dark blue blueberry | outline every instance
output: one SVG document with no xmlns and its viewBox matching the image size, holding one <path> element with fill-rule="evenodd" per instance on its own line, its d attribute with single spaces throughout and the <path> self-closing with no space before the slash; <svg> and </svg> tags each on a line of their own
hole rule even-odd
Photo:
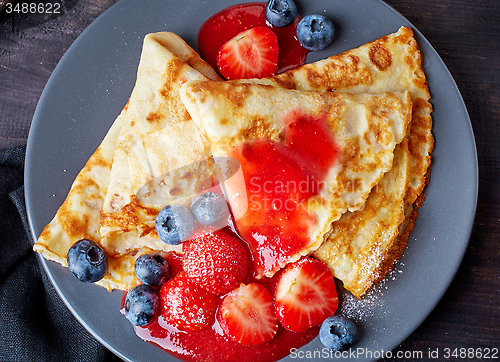
<svg viewBox="0 0 500 362">
<path fill-rule="evenodd" d="M 292 23 L 295 19 L 297 15 L 297 9 L 295 4 L 293 0 L 268 0 L 265 11 L 265 17 L 267 21 L 271 24 L 276 27 L 283 27 L 288 25 Z"/>
<path fill-rule="evenodd" d="M 160 255 L 156 253 L 141 254 L 136 260 L 135 265 L 135 273 L 139 280 L 143 283 L 154 286 L 158 286 L 164 284 L 170 277 L 171 273 L 170 264 Z"/>
<path fill-rule="evenodd" d="M 128 291 L 125 298 L 124 307 L 125 315 L 132 324 L 138 326 L 143 326 L 149 323 L 157 313 L 159 306 L 159 298 L 157 294 L 151 286 L 145 284 L 141 284 Z"/>
<path fill-rule="evenodd" d="M 296 31 L 297 37 L 302 46 L 310 50 L 314 51 L 323 49 L 330 45 L 334 37 L 334 25 L 331 20 L 324 16 L 315 14 L 316 15 L 307 15 L 298 23 Z"/>
<path fill-rule="evenodd" d="M 212 192 L 207 192 L 199 195 L 194 199 L 191 205 L 191 211 L 198 222 L 204 225 L 212 225 L 220 221 L 227 219 L 229 215 L 229 211 L 227 203 L 224 197 L 218 193 Z"/>
<path fill-rule="evenodd" d="M 68 267 L 72 274 L 79 280 L 83 282 L 95 282 L 103 278 L 106 273 L 108 261 L 108 256 L 104 249 L 94 241 L 87 239 L 82 239 L 73 244 L 68 251 L 67 258 Z"/>
<path fill-rule="evenodd" d="M 193 214 L 185 207 L 181 205 L 173 204 L 172 205 L 168 205 L 159 212 L 155 221 L 155 227 L 158 235 L 163 242 L 170 245 L 178 245 L 187 240 L 194 230 L 195 226 Z"/>
<path fill-rule="evenodd" d="M 357 336 L 357 329 L 355 325 L 352 321 L 341 316 L 333 316 L 328 318 L 322 323 L 319 334 L 319 337 L 324 346 L 334 351 L 344 351 L 348 349 L 356 342 Z"/>
</svg>

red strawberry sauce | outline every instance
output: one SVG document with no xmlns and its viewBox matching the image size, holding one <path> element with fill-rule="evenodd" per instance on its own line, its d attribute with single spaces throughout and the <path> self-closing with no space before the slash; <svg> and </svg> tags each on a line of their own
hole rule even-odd
<svg viewBox="0 0 500 362">
<path fill-rule="evenodd" d="M 266 3 L 248 3 L 231 6 L 210 17 L 201 27 L 198 34 L 198 45 L 201 57 L 211 65 L 214 69 L 218 69 L 217 58 L 221 46 L 241 32 L 259 26 L 267 26 L 277 35 L 279 46 L 279 56 L 277 69 L 277 73 L 296 67 L 305 63 L 306 57 L 310 51 L 301 46 L 296 36 L 296 28 L 300 19 L 299 15 L 292 24 L 282 28 L 277 28 L 266 22 L 264 14 Z"/>
<path fill-rule="evenodd" d="M 317 194 L 329 168 L 338 158 L 340 152 L 328 129 L 324 116 L 313 116 L 305 114 L 299 110 L 290 110 L 283 119 L 284 127 L 282 141 L 259 140 L 238 145 L 231 156 L 240 161 L 244 176 L 250 202 L 248 210 L 236 223 L 239 234 L 249 247 L 253 263 L 253 273 L 250 271 L 245 283 L 256 282 L 262 284 L 274 295 L 276 284 L 281 272 L 276 273 L 272 278 L 263 277 L 255 279 L 264 270 L 271 270 L 307 246 L 310 240 L 307 235 L 308 227 L 316 221 L 302 206 L 303 201 Z M 320 326 L 311 328 L 303 332 L 290 332 L 280 325 L 277 333 L 271 341 L 257 346 L 247 346 L 234 342 L 224 335 L 217 320 L 212 327 L 199 332 L 183 332 L 166 323 L 159 312 L 158 317 L 145 327 L 134 327 L 136 334 L 144 340 L 160 347 L 178 359 L 191 362 L 232 362 L 278 361 L 288 355 L 293 348 L 300 348 L 316 337 Z M 175 253 L 169 253 L 167 257 L 172 269 L 172 278 L 182 271 L 182 256 Z M 223 229 L 234 237 L 238 238 L 233 229 L 228 226 Z"/>
<path fill-rule="evenodd" d="M 316 221 L 304 208 L 301 203 L 318 193 L 329 168 L 338 159 L 339 151 L 322 116 L 307 116 L 298 110 L 292 110 L 284 119 L 283 142 L 263 140 L 238 145 L 231 156 L 239 160 L 242 166 L 250 202 L 249 209 L 237 222 L 238 231 L 249 247 L 253 262 L 253 276 L 249 276 L 245 283 L 254 281 L 263 285 L 273 294 L 280 272 L 270 278 L 253 279 L 265 270 L 271 270 L 285 261 L 287 257 L 306 247 L 310 241 L 307 236 L 308 228 Z M 134 327 L 136 334 L 144 340 L 158 346 L 182 361 L 211 362 L 219 361 L 232 362 L 267 362 L 276 361 L 288 355 L 293 348 L 300 348 L 316 337 L 319 331 L 319 326 L 299 333 L 288 331 L 280 325 L 277 333 L 271 341 L 257 346 L 247 346 L 236 343 L 224 335 L 217 321 L 212 327 L 200 332 L 183 332 L 167 324 L 160 315 L 145 327 Z M 198 36 L 198 44 L 201 55 L 214 69 L 218 69 L 217 56 L 221 46 L 240 32 L 258 26 L 268 26 L 277 34 L 280 50 L 277 73 L 302 65 L 309 51 L 301 46 L 295 35 L 299 17 L 288 27 L 278 28 L 266 23 L 264 12 L 266 3 L 250 3 L 232 6 L 212 16 L 201 27 Z M 182 271 L 182 256 L 170 252 L 167 258 L 172 268 L 172 277 Z M 278 185 L 290 185 L 290 181 L 298 187 L 274 187 Z"/>
<path fill-rule="evenodd" d="M 247 190 L 248 208 L 244 215 L 235 222 L 239 234 L 248 245 L 253 257 L 254 276 L 260 277 L 263 273 L 276 270 L 290 261 L 290 257 L 298 254 L 307 249 L 311 242 L 308 231 L 317 221 L 305 208 L 303 203 L 319 193 L 328 170 L 337 160 L 340 152 L 330 132 L 323 116 L 310 116 L 299 110 L 291 110 L 284 118 L 283 141 L 259 140 L 239 144 L 229 156 L 237 159 L 241 165 Z"/>
<path fill-rule="evenodd" d="M 136 334 L 142 339 L 159 347 L 180 360 L 194 362 L 216 362 L 220 361 L 229 362 L 267 362 L 276 361 L 287 356 L 292 348 L 298 348 L 308 343 L 317 336 L 320 327 L 315 327 L 303 332 L 298 333 L 287 331 L 280 325 L 277 334 L 270 342 L 256 346 L 247 346 L 234 342 L 224 335 L 217 321 L 211 328 L 198 332 L 183 332 L 167 324 L 160 315 L 145 327 L 134 327 Z M 182 270 L 182 256 L 170 252 L 167 258 L 172 267 L 172 278 Z M 263 285 L 273 294 L 277 280 L 277 276 L 270 279 L 265 277 L 257 282 Z M 249 283 L 251 279 L 245 282 Z M 225 230 L 230 233 L 230 230 Z"/>
</svg>

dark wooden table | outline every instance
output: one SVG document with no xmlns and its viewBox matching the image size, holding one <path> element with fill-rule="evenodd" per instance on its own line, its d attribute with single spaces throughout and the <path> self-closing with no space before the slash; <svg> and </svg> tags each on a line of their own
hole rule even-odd
<svg viewBox="0 0 500 362">
<path fill-rule="evenodd" d="M 468 109 L 475 135 L 479 162 L 479 193 L 476 218 L 468 249 L 453 282 L 437 307 L 414 333 L 395 350 L 403 352 L 453 349 L 486 348 L 500 348 L 500 149 L 498 145 L 500 138 L 500 2 L 496 0 L 467 1 L 463 0 L 386 0 L 416 26 L 439 53 L 456 81 Z M 0 149 L 26 143 L 31 120 L 37 103 L 47 80 L 60 59 L 71 44 L 94 19 L 112 5 L 117 0 L 60 0 L 62 13 L 58 15 L 14 14 L 0 13 Z M 449 360 L 466 360 L 459 355 Z"/>
</svg>

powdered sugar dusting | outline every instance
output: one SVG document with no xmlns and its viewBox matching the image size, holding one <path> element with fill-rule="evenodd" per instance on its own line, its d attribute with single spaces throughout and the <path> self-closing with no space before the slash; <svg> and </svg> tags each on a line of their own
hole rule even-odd
<svg viewBox="0 0 500 362">
<path fill-rule="evenodd" d="M 360 322 L 364 322 L 368 317 L 372 317 L 376 311 L 380 311 L 383 307 L 384 302 L 382 298 L 383 294 L 379 284 L 371 290 L 360 300 L 359 300 L 349 292 L 345 291 L 341 298 L 340 303 L 339 314 L 340 314 L 354 321 Z"/>
<path fill-rule="evenodd" d="M 349 292 L 341 287 L 339 291 L 339 309 L 338 313 L 354 321 L 361 322 L 365 322 L 370 317 L 376 316 L 379 318 L 383 318 L 389 311 L 384 305 L 384 292 L 389 288 L 389 284 L 397 279 L 397 276 L 403 272 L 404 263 L 397 262 L 391 272 L 381 281 L 371 288 L 361 300 L 359 300 Z"/>
</svg>

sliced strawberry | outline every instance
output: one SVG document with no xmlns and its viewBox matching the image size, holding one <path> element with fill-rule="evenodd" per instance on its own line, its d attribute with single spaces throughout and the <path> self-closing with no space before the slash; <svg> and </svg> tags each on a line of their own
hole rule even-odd
<svg viewBox="0 0 500 362">
<path fill-rule="evenodd" d="M 258 345 L 270 341 L 275 335 L 278 328 L 278 321 L 275 315 L 272 296 L 268 290 L 262 285 L 255 283 L 251 283 L 247 285 L 241 284 L 239 288 L 234 290 L 225 296 L 219 308 L 217 316 L 218 321 L 226 335 L 236 342 L 246 345 Z"/>
<path fill-rule="evenodd" d="M 221 74 L 227 79 L 243 79 L 268 77 L 275 74 L 278 60 L 279 49 L 277 37 L 273 31 L 266 27 L 256 27 L 240 33 L 223 45 L 220 50 L 217 61 Z"/>
<path fill-rule="evenodd" d="M 240 242 L 221 230 L 218 230 L 211 233 L 203 235 L 198 235 L 183 243 L 183 269 L 188 277 L 189 277 L 198 285 L 215 294 L 224 294 L 236 288 L 244 279 L 248 273 L 249 265 L 246 251 Z"/>
<path fill-rule="evenodd" d="M 162 314 L 166 321 L 180 330 L 187 331 L 197 331 L 205 329 L 213 325 L 215 321 L 215 316 L 218 303 L 218 299 L 215 295 L 196 285 L 191 280 L 181 273 L 181 274 L 165 283 L 160 290 L 160 298 L 162 309 Z"/>
<path fill-rule="evenodd" d="M 338 299 L 334 280 L 330 271 L 325 264 L 315 259 L 307 257 L 303 257 L 296 262 L 288 265 L 284 270 L 280 277 L 276 286 L 275 295 L 275 306 L 276 314 L 280 322 L 286 329 L 297 332 L 303 331 L 313 326 L 319 325 L 328 317 L 333 316 L 338 306 Z"/>
</svg>

